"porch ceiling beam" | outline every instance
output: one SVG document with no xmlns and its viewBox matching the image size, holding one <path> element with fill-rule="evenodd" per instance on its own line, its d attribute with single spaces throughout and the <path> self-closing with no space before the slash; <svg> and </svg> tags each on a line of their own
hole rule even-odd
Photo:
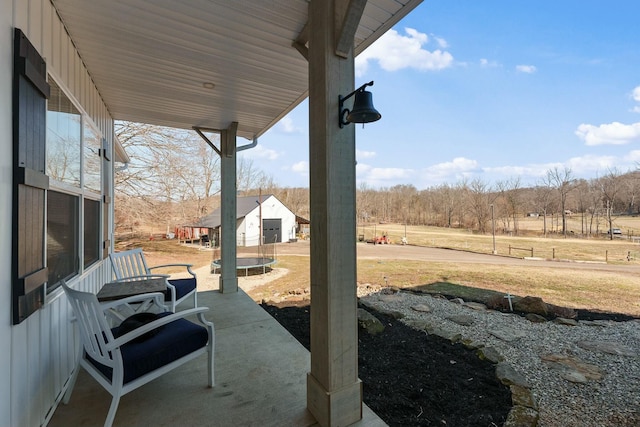
<svg viewBox="0 0 640 427">
<path fill-rule="evenodd" d="M 305 59 L 309 60 L 309 53 L 307 44 L 309 40 L 309 23 L 307 22 L 304 26 L 302 30 L 292 44 L 292 46 L 298 50 Z"/>
<path fill-rule="evenodd" d="M 336 3 L 336 30 L 337 28 L 336 39 L 335 54 L 343 58 L 347 58 L 349 53 L 353 47 L 354 43 L 354 38 L 366 6 L 367 0 L 343 0 Z"/>
<path fill-rule="evenodd" d="M 222 130 L 194 126 L 193 128 L 206 143 L 220 156 L 222 155 L 220 149 L 203 133 L 204 131 L 218 133 L 222 133 Z"/>
</svg>

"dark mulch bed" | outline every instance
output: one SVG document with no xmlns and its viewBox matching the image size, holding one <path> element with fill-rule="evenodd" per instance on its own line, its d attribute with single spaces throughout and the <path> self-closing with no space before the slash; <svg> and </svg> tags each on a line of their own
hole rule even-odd
<svg viewBox="0 0 640 427">
<path fill-rule="evenodd" d="M 384 332 L 375 336 L 359 330 L 359 377 L 363 382 L 364 402 L 390 426 L 502 426 L 512 406 L 509 388 L 501 384 L 495 377 L 495 365 L 479 359 L 474 352 L 459 344 L 454 344 L 444 339 L 415 330 L 388 316 L 377 312 L 372 312 L 385 326 Z M 276 305 L 261 305 L 268 312 L 309 350 L 309 305 L 289 302 Z"/>
</svg>

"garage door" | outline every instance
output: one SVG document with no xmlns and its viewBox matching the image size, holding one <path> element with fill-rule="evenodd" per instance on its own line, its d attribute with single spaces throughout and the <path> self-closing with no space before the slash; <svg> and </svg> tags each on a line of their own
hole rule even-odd
<svg viewBox="0 0 640 427">
<path fill-rule="evenodd" d="M 282 219 L 263 219 L 263 229 L 264 243 L 268 243 L 281 242 L 282 238 L 281 225 Z"/>
</svg>

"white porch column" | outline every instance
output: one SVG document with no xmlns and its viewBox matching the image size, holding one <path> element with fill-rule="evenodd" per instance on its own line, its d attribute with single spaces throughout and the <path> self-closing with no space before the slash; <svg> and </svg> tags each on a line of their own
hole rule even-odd
<svg viewBox="0 0 640 427">
<path fill-rule="evenodd" d="M 322 426 L 345 426 L 362 419 L 362 389 L 358 374 L 358 332 L 357 328 L 355 212 L 355 126 L 351 125 L 340 128 L 338 121 L 338 97 L 352 92 L 354 81 L 353 48 L 348 49 L 345 57 L 336 56 L 336 34 L 343 34 L 342 15 L 352 2 L 348 0 L 312 0 L 309 9 L 309 102 L 310 128 L 309 155 L 310 159 L 311 271 L 311 370 L 307 378 L 307 407 Z"/>
<path fill-rule="evenodd" d="M 238 283 L 236 266 L 237 248 L 236 218 L 237 214 L 236 156 L 236 137 L 238 122 L 233 122 L 228 129 L 222 131 L 220 136 L 221 188 L 221 234 L 220 238 L 221 256 L 221 274 L 219 280 L 219 289 L 221 293 L 230 293 L 238 291 Z"/>
</svg>

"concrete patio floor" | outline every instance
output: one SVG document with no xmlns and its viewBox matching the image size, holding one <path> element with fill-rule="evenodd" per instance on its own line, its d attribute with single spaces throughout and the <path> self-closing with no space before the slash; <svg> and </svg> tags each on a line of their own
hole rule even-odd
<svg viewBox="0 0 640 427">
<path fill-rule="evenodd" d="M 306 376 L 310 369 L 310 353 L 267 313 L 241 290 L 232 294 L 223 294 L 213 290 L 198 293 L 198 305 L 211 307 L 206 317 L 214 322 L 216 331 L 215 368 L 215 388 L 206 388 L 206 361 L 204 355 L 122 397 L 113 426 L 314 426 L 318 425 L 306 408 Z M 81 370 L 68 406 L 60 403 L 48 425 L 52 427 L 85 426 L 103 425 L 112 397 L 85 372 Z M 386 426 L 365 404 L 363 408 L 363 419 L 354 426 Z"/>
</svg>

